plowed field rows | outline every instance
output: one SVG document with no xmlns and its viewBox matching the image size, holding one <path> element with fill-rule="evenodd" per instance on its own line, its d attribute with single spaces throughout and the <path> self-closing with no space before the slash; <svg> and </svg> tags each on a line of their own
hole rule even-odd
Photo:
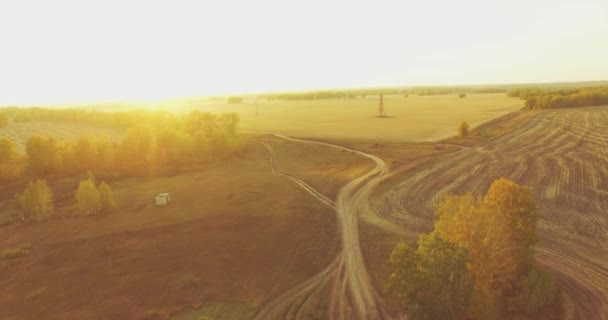
<svg viewBox="0 0 608 320">
<path fill-rule="evenodd" d="M 508 133 L 476 146 L 458 151 L 444 160 L 407 168 L 393 176 L 394 188 L 386 189 L 377 200 L 379 213 L 389 219 L 417 230 L 431 229 L 435 204 L 444 196 L 451 193 L 460 194 L 470 192 L 480 194 L 485 193 L 494 179 L 505 177 L 530 187 L 537 197 L 538 206 L 542 216 L 539 224 L 541 243 L 538 247 L 537 261 L 558 273 L 563 286 L 566 303 L 566 317 L 576 319 L 608 319 L 608 107 L 573 109 L 541 112 L 524 125 Z"/>
</svg>

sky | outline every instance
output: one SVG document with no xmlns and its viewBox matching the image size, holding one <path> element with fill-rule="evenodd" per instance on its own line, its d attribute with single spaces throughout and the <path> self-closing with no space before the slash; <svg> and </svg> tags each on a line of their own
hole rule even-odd
<svg viewBox="0 0 608 320">
<path fill-rule="evenodd" d="M 127 0 L 79 1 L 57 0 L 52 1 L 0 0 L 0 105 L 33 104 L 135 99 L 150 100 L 183 96 L 357 87 L 554 82 L 608 80 L 608 0 L 519 0 L 499 1 L 477 0 L 443 1 L 328 0 L 278 1 L 263 0 L 139 1 Z"/>
</svg>

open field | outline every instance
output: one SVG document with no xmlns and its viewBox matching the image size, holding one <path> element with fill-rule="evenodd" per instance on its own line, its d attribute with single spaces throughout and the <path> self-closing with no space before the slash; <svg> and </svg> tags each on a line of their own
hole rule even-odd
<svg viewBox="0 0 608 320">
<path fill-rule="evenodd" d="M 41 224 L 21 224 L 0 228 L 0 249 L 30 246 L 30 253 L 25 257 L 13 260 L 0 260 L 0 306 L 4 319 L 40 318 L 53 319 L 163 318 L 171 313 L 190 306 L 217 305 L 217 301 L 229 301 L 242 307 L 243 312 L 309 277 L 327 265 L 337 252 L 337 229 L 334 211 L 315 200 L 292 181 L 271 172 L 268 150 L 252 141 L 241 158 L 211 165 L 195 172 L 119 180 L 112 183 L 120 208 L 117 212 L 103 216 L 57 219 Z M 343 152 L 323 150 L 325 169 L 334 173 L 337 188 L 351 176 L 349 170 L 361 171 L 360 166 L 370 166 L 362 161 L 355 168 L 341 162 Z M 170 191 L 175 201 L 168 207 L 160 208 L 153 206 L 153 196 L 162 191 Z M 281 154 L 281 161 L 308 166 L 294 153 L 286 151 Z M 73 204 L 66 203 L 57 210 L 70 211 Z"/>
<path fill-rule="evenodd" d="M 541 242 L 537 249 L 537 259 L 540 264 L 556 273 L 563 288 L 564 316 L 569 319 L 606 319 L 608 314 L 608 250 L 608 186 L 605 182 L 608 178 L 608 107 L 596 107 L 538 112 L 526 123 L 505 134 L 456 152 L 447 157 L 439 157 L 425 161 L 415 161 L 395 171 L 377 191 L 375 202 L 376 211 L 383 217 L 416 232 L 425 232 L 432 228 L 434 205 L 445 195 L 451 193 L 484 193 L 494 179 L 505 177 L 530 187 L 537 197 L 541 218 L 539 225 Z"/>
<path fill-rule="evenodd" d="M 69 139 L 76 138 L 81 135 L 88 134 L 102 134 L 106 135 L 111 139 L 118 139 L 122 137 L 123 131 L 116 129 L 112 129 L 69 123 L 48 122 L 38 121 L 32 121 L 34 122 L 18 123 L 12 122 L 8 127 L 0 128 L 0 137 L 5 136 L 13 140 L 21 153 L 24 149 L 25 143 L 29 137 L 36 134 L 51 135 L 59 139 Z"/>
<path fill-rule="evenodd" d="M 468 138 L 421 143 L 328 138 L 318 142 L 266 135 L 252 136 L 243 154 L 237 158 L 191 171 L 158 172 L 146 178 L 130 178 L 111 181 L 121 210 L 105 216 L 56 219 L 42 224 L 16 225 L 0 228 L 0 249 L 28 247 L 30 251 L 25 257 L 0 261 L 0 309 L 8 311 L 8 319 L 33 318 L 74 318 L 101 319 L 109 317 L 188 320 L 208 316 L 214 319 L 265 319 L 350 318 L 397 319 L 401 316 L 382 290 L 390 271 L 387 261 L 391 250 L 400 239 L 412 240 L 432 227 L 434 204 L 447 193 L 484 193 L 493 180 L 504 176 L 531 187 L 539 200 L 541 242 L 536 251 L 540 265 L 555 272 L 562 286 L 561 307 L 550 306 L 532 319 L 601 319 L 608 311 L 608 248 L 608 190 L 603 182 L 608 180 L 608 106 L 536 112 L 522 111 L 499 117 L 473 130 Z M 163 190 L 171 192 L 176 202 L 165 208 L 154 207 L 152 197 Z M 58 210 L 69 213 L 75 211 L 73 201 L 62 199 Z M 50 186 L 71 184 L 59 181 Z"/>
<path fill-rule="evenodd" d="M 256 107 L 253 101 L 240 104 L 230 104 L 222 102 L 204 102 L 188 108 L 217 112 L 237 112 L 241 118 L 241 126 L 244 132 L 267 133 L 276 133 L 301 137 L 354 139 L 369 139 L 389 141 L 432 141 L 453 136 L 460 121 L 465 120 L 473 127 L 483 122 L 523 107 L 523 103 L 520 99 L 509 98 L 504 94 L 477 94 L 461 99 L 454 95 L 430 96 L 410 95 L 407 99 L 400 95 L 388 95 L 384 97 L 385 109 L 390 118 L 375 118 L 378 106 L 378 96 L 368 96 L 362 99 L 338 99 L 299 101 L 267 101 L 260 98 L 257 102 L 259 115 L 255 115 Z"/>
<path fill-rule="evenodd" d="M 261 140 L 272 145 L 275 157 L 275 162 L 280 171 L 299 178 L 308 183 L 322 194 L 331 199 L 335 199 L 338 192 L 347 182 L 359 176 L 372 169 L 373 162 L 360 156 L 350 152 L 334 150 L 313 145 L 294 142 L 272 136 L 268 136 Z M 335 164 L 336 157 L 327 157 L 326 154 L 335 155 L 340 158 L 339 163 L 344 164 L 348 164 L 349 171 Z"/>
</svg>

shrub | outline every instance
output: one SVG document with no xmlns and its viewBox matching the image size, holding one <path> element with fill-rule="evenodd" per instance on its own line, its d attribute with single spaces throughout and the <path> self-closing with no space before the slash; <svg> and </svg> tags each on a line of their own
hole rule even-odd
<svg viewBox="0 0 608 320">
<path fill-rule="evenodd" d="M 469 124 L 465 121 L 463 121 L 459 124 L 458 129 L 458 134 L 460 138 L 464 138 L 469 132 L 469 128 L 470 130 Z"/>
<path fill-rule="evenodd" d="M 26 256 L 29 252 L 29 246 L 21 246 L 23 247 L 19 247 L 11 249 L 7 249 L 3 250 L 1 256 L 5 259 L 14 259 Z"/>
<path fill-rule="evenodd" d="M 523 311 L 529 313 L 536 312 L 542 307 L 550 304 L 554 302 L 557 296 L 557 287 L 553 275 L 549 273 L 541 271 L 536 268 L 532 268 L 521 281 L 519 294 L 511 300 L 507 307 L 510 311 Z"/>
</svg>

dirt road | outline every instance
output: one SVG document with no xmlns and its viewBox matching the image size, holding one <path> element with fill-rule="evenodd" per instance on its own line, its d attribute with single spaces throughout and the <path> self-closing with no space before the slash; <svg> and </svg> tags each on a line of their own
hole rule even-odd
<svg viewBox="0 0 608 320">
<path fill-rule="evenodd" d="M 355 153 L 374 161 L 375 167 L 365 174 L 351 181 L 339 191 L 335 205 L 341 237 L 341 250 L 336 259 L 325 269 L 314 277 L 271 300 L 258 313 L 254 319 L 298 319 L 318 308 L 318 304 L 312 304 L 314 293 L 327 289 L 330 298 L 327 317 L 331 319 L 388 319 L 392 317 L 384 310 L 384 302 L 372 284 L 364 262 L 359 242 L 358 231 L 358 219 L 359 211 L 367 209 L 367 199 L 373 185 L 387 174 L 388 170 L 383 160 L 378 157 L 355 150 L 327 143 L 293 138 L 277 134 L 277 137 L 291 141 L 319 145 Z M 318 194 L 313 188 L 296 178 L 281 173 L 275 169 L 271 146 L 264 144 L 271 154 L 271 164 L 273 172 L 291 179 L 313 195 Z M 326 200 L 322 195 L 315 197 L 326 204 Z"/>
<path fill-rule="evenodd" d="M 255 319 L 300 319 L 320 308 L 327 307 L 329 311 L 323 318 L 332 319 L 397 319 L 405 316 L 387 314 L 382 299 L 372 284 L 364 263 L 359 242 L 358 219 L 364 219 L 389 231 L 414 238 L 422 231 L 429 231 L 434 221 L 433 208 L 443 196 L 450 193 L 485 193 L 492 181 L 501 177 L 507 177 L 531 188 L 537 198 L 542 217 L 538 224 L 542 241 L 537 247 L 537 262 L 556 274 L 561 285 L 564 304 L 564 319 L 608 319 L 608 209 L 608 107 L 548 111 L 540 113 L 526 124 L 498 137 L 470 148 L 463 148 L 441 158 L 431 157 L 413 161 L 388 174 L 386 164 L 378 157 L 351 149 L 326 143 L 279 136 L 284 139 L 301 143 L 312 143 L 359 154 L 375 162 L 376 167 L 364 175 L 353 180 L 340 190 L 335 203 L 341 236 L 341 251 L 337 258 L 321 273 L 266 304 Z M 330 297 L 328 306 L 321 303 L 324 294 Z"/>
</svg>

